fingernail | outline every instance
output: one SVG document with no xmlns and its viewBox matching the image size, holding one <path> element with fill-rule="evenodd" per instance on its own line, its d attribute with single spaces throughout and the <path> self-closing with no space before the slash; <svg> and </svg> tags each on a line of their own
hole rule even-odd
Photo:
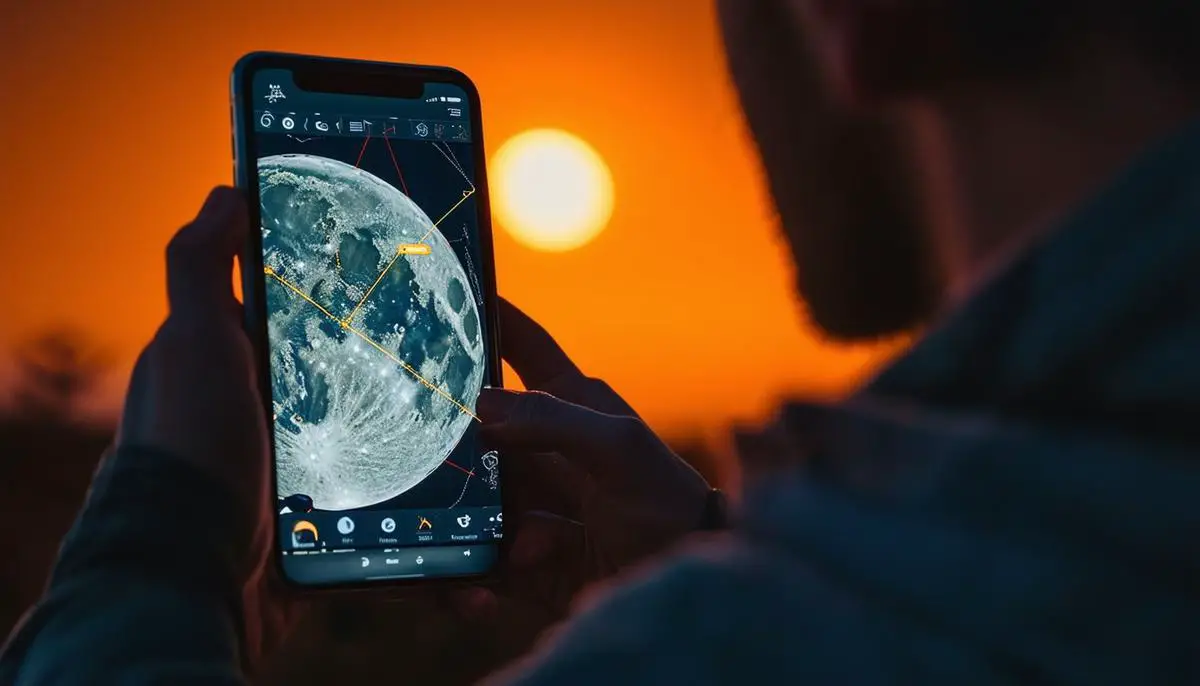
<svg viewBox="0 0 1200 686">
<path fill-rule="evenodd" d="M 486 388 L 481 391 L 476 403 L 476 411 L 484 424 L 497 424 L 506 421 L 518 397 L 518 393 L 501 389 Z"/>
</svg>

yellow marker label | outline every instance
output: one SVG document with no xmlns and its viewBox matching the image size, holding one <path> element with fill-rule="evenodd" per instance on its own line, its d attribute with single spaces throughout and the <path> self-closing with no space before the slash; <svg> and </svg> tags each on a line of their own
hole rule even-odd
<svg viewBox="0 0 1200 686">
<path fill-rule="evenodd" d="M 431 248 L 428 244 L 420 243 L 412 243 L 408 244 L 402 244 L 397 247 L 397 253 L 404 255 L 427 255 L 431 253 Z"/>
</svg>

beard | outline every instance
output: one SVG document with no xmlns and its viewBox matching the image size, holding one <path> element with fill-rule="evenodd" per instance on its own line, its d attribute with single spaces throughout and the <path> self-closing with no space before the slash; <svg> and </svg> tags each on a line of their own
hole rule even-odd
<svg viewBox="0 0 1200 686">
<path fill-rule="evenodd" d="M 754 139 L 783 234 L 791 250 L 799 293 L 812 322 L 833 338 L 850 341 L 873 339 L 910 330 L 929 320 L 940 304 L 944 283 L 918 192 L 908 137 L 900 123 L 883 114 L 863 113 L 838 107 L 828 93 L 802 31 L 781 0 L 722 0 L 718 6 L 729 66 L 748 125 Z"/>
</svg>

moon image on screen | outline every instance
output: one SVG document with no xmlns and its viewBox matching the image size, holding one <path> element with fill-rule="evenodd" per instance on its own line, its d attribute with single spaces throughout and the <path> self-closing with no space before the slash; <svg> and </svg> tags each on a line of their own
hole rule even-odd
<svg viewBox="0 0 1200 686">
<path fill-rule="evenodd" d="M 485 359 L 479 309 L 466 272 L 450 244 L 425 213 L 406 194 L 372 174 L 339 161 L 314 155 L 290 154 L 262 158 L 258 165 L 277 471 L 277 495 L 308 494 L 321 510 L 342 510 L 372 505 L 395 497 L 414 487 L 442 464 L 467 430 L 483 382 Z"/>
</svg>

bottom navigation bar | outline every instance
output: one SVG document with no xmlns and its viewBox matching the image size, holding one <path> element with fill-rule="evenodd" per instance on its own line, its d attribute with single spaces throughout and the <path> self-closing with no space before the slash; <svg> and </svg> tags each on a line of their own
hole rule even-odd
<svg viewBox="0 0 1200 686">
<path fill-rule="evenodd" d="M 497 559 L 497 547 L 494 543 L 485 545 L 412 547 L 389 549 L 318 551 L 297 551 L 284 554 L 282 562 L 287 577 L 300 584 L 313 585 L 409 578 L 428 578 L 480 575 L 491 571 Z"/>
</svg>

